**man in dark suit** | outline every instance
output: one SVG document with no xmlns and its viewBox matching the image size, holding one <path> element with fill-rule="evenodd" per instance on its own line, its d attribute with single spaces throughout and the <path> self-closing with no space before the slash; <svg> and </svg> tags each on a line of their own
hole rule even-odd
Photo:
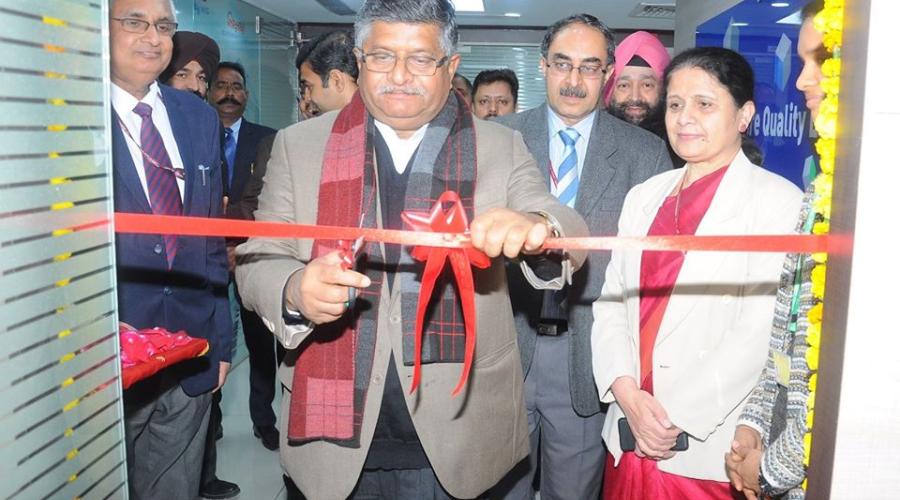
<svg viewBox="0 0 900 500">
<path fill-rule="evenodd" d="M 159 235 L 118 234 L 116 238 L 119 319 L 128 326 L 139 329 L 158 326 L 209 340 L 210 348 L 206 356 L 183 362 L 135 385 L 124 393 L 125 426 L 130 497 L 137 499 L 187 499 L 196 497 L 210 407 L 210 392 L 221 386 L 230 363 L 233 340 L 226 291 L 228 276 L 224 239 Z M 222 215 L 219 122 L 213 110 L 194 96 L 155 82 L 172 56 L 172 36 L 177 26 L 169 0 L 115 0 L 110 7 L 110 34 L 114 201 L 117 212 L 214 217 Z"/>
<path fill-rule="evenodd" d="M 248 180 L 254 175 L 255 163 L 260 140 L 276 133 L 274 129 L 253 123 L 243 117 L 249 95 L 244 67 L 238 63 L 225 61 L 219 63 L 209 96 L 220 117 L 223 127 L 222 145 L 227 174 L 224 190 L 229 200 L 226 210 L 226 217 L 240 219 L 247 218 L 242 213 L 237 202 L 246 188 Z M 250 371 L 250 390 L 249 405 L 254 435 L 259 438 L 267 449 L 277 450 L 279 433 L 275 426 L 276 420 L 272 405 L 275 395 L 275 375 L 277 366 L 274 340 L 257 315 L 240 306 L 240 319 L 249 355 Z M 229 269 L 234 272 L 234 247 L 242 241 L 228 241 Z"/>
<path fill-rule="evenodd" d="M 626 192 L 655 174 L 672 168 L 664 143 L 655 135 L 616 119 L 600 109 L 601 90 L 615 50 L 612 32 L 594 16 L 581 14 L 561 20 L 549 28 L 543 41 L 541 65 L 547 84 L 547 103 L 522 113 L 495 119 L 521 132 L 552 193 L 565 204 L 574 208 L 586 221 L 592 235 L 616 235 L 617 223 Z M 592 322 L 591 304 L 600 294 L 610 253 L 594 251 L 569 285 L 559 292 L 533 290 L 514 266 L 509 266 L 509 282 L 525 376 L 525 396 L 532 447 L 531 455 L 501 483 L 494 493 L 507 498 L 533 498 L 532 483 L 539 456 L 541 465 L 541 494 L 548 498 L 599 498 L 606 452 L 600 435 L 605 415 L 593 379 L 590 338 Z M 533 265 L 553 269 L 555 262 L 546 257 Z"/>
</svg>

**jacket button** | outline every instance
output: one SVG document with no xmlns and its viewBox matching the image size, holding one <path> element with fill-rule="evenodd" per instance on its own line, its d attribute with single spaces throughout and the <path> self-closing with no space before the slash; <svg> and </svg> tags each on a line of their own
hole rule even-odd
<svg viewBox="0 0 900 500">
<path fill-rule="evenodd" d="M 161 254 L 163 250 L 163 249 L 162 245 L 158 243 L 154 246 L 153 250 L 155 254 Z"/>
<path fill-rule="evenodd" d="M 400 317 L 398 316 L 392 316 L 391 315 L 390 320 L 392 323 L 399 323 L 400 321 Z"/>
<path fill-rule="evenodd" d="M 164 287 L 163 291 L 164 295 L 168 295 L 166 296 L 172 295 L 173 292 L 172 291 L 170 287 Z"/>
</svg>

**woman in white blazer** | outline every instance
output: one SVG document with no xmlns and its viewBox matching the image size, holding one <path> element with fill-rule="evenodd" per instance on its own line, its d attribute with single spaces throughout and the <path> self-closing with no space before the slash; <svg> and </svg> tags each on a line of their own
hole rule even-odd
<svg viewBox="0 0 900 500">
<path fill-rule="evenodd" d="M 611 456 L 607 464 L 605 499 L 733 498 L 724 465 L 741 407 L 765 364 L 775 295 L 784 254 L 731 252 L 642 252 L 613 250 L 602 295 L 593 305 L 592 356 L 596 384 L 603 401 L 611 403 L 602 432 Z M 688 162 L 684 168 L 660 174 L 633 188 L 626 197 L 619 223 L 619 236 L 680 234 L 717 235 L 790 234 L 801 204 L 802 192 L 787 180 L 760 167 L 756 146 L 746 145 L 755 163 L 743 151 L 745 132 L 755 112 L 752 69 L 742 56 L 725 48 L 695 48 L 675 56 L 665 74 L 667 134 L 675 152 Z M 634 452 L 623 452 L 621 444 L 634 436 Z M 678 450 L 686 437 L 687 450 Z"/>
</svg>

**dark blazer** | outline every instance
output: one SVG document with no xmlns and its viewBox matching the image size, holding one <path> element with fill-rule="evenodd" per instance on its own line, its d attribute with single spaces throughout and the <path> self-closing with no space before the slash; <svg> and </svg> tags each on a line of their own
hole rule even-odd
<svg viewBox="0 0 900 500">
<path fill-rule="evenodd" d="M 254 212 L 257 210 L 259 203 L 258 199 L 263 187 L 265 174 L 267 169 L 268 162 L 270 158 L 275 137 L 275 134 L 262 138 L 258 145 L 254 169 L 246 183 L 236 208 L 240 211 L 240 218 L 250 220 L 254 220 Z"/>
<path fill-rule="evenodd" d="M 276 133 L 275 129 L 250 122 L 245 118 L 242 123 L 239 132 L 234 164 L 234 172 L 230 189 L 226 189 L 226 193 L 229 198 L 229 207 L 225 210 L 228 218 L 243 218 L 238 203 L 246 187 L 248 181 L 255 172 L 257 151 L 260 140 Z M 222 139 L 224 144 L 224 128 Z"/>
<path fill-rule="evenodd" d="M 179 237 L 177 254 L 170 271 L 164 252 L 164 244 L 161 235 L 116 234 L 116 255 L 119 319 L 137 328 L 163 327 L 171 331 L 185 330 L 190 336 L 208 339 L 211 348 L 206 356 L 181 363 L 175 367 L 183 389 L 188 395 L 195 396 L 211 390 L 218 384 L 219 361 L 230 361 L 234 340 L 227 293 L 228 274 L 224 238 Z M 184 216 L 215 218 L 222 216 L 222 194 L 219 133 L 220 125 L 215 111 L 192 94 L 159 85 L 185 170 L 184 201 Z M 116 212 L 152 213 L 121 128 L 113 125 L 114 204 Z"/>
<path fill-rule="evenodd" d="M 602 110 L 597 110 L 579 183 L 575 209 L 585 220 L 592 236 L 614 236 L 625 196 L 631 188 L 656 174 L 672 168 L 664 142 L 654 134 L 615 118 Z M 574 274 L 572 286 L 567 287 L 569 336 L 569 379 L 574 410 L 580 415 L 588 416 L 601 412 L 600 399 L 594 383 L 591 356 L 592 304 L 600 294 L 610 256 L 610 252 L 591 252 L 581 269 Z M 533 357 L 543 293 L 528 286 L 518 266 L 508 266 L 510 294 L 514 310 L 524 373 L 528 372 Z M 501 117 L 495 120 L 521 132 L 549 188 L 549 151 L 548 106 L 544 104 L 524 112 Z"/>
</svg>

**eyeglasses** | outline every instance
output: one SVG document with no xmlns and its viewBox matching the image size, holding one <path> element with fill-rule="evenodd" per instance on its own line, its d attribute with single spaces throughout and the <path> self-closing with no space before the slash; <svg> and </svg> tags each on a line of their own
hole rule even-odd
<svg viewBox="0 0 900 500">
<path fill-rule="evenodd" d="M 445 56 L 439 59 L 423 55 L 415 55 L 411 56 L 407 56 L 404 60 L 405 67 L 408 72 L 417 76 L 432 76 L 436 74 L 437 69 L 447 63 L 449 56 Z M 395 54 L 388 52 L 381 51 L 369 53 L 362 52 L 361 49 L 357 49 L 357 55 L 369 71 L 380 73 L 387 73 L 391 71 L 395 68 L 398 59 Z"/>
<path fill-rule="evenodd" d="M 215 89 L 222 91 L 231 90 L 234 92 L 241 92 L 245 90 L 244 84 L 237 82 L 216 81 L 213 85 Z"/>
<path fill-rule="evenodd" d="M 174 22 L 164 21 L 153 23 L 143 20 L 135 18 L 111 18 L 112 20 L 117 21 L 121 24 L 124 31 L 137 34 L 144 34 L 149 28 L 152 23 L 158 35 L 166 37 L 172 37 L 177 29 L 178 23 Z"/>
<path fill-rule="evenodd" d="M 588 64 L 583 64 L 576 67 L 571 63 L 566 61 L 554 61 L 545 65 L 554 73 L 561 76 L 568 76 L 574 68 L 578 71 L 582 78 L 587 79 L 598 79 L 606 74 L 607 68 L 599 64 L 592 63 Z"/>
</svg>

